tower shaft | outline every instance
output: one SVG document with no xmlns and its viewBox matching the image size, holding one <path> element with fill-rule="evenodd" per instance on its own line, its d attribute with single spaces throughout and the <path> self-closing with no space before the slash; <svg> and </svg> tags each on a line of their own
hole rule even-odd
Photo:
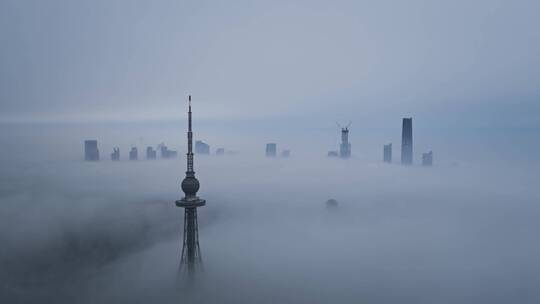
<svg viewBox="0 0 540 304">
<path fill-rule="evenodd" d="M 187 267 L 187 271 L 188 275 L 192 276 L 196 271 L 197 266 L 202 266 L 202 261 L 199 244 L 198 237 L 197 209 L 197 208 L 194 207 L 190 208 L 185 208 L 184 221 L 184 229 L 183 244 L 181 260 L 180 267 L 180 271 L 184 265 Z"/>
</svg>

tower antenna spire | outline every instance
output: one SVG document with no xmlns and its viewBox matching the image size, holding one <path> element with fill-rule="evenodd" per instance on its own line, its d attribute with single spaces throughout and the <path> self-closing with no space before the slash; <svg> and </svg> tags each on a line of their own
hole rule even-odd
<svg viewBox="0 0 540 304">
<path fill-rule="evenodd" d="M 192 132 L 192 119 L 191 102 L 191 95 L 189 95 L 189 102 L 188 119 L 189 121 L 188 132 Z"/>
<path fill-rule="evenodd" d="M 192 138 L 192 120 L 191 99 L 191 95 L 189 95 L 188 100 L 189 100 L 188 115 L 188 131 L 187 135 L 188 143 L 187 163 L 187 167 L 186 178 L 191 175 L 194 179 L 194 174 L 195 174 L 193 166 L 193 156 L 192 145 L 193 147 Z"/>
</svg>

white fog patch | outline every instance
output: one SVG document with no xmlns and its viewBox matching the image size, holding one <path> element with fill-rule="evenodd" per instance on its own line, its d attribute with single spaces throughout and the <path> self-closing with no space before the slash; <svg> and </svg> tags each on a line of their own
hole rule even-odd
<svg viewBox="0 0 540 304">
<path fill-rule="evenodd" d="M 39 165 L 25 165 L 25 161 L 3 163 L 1 203 L 2 278 L 1 296 L 6 301 L 111 303 L 159 300 L 164 303 L 190 302 L 327 303 L 390 302 L 413 303 L 507 303 L 519 298 L 521 303 L 534 303 L 540 296 L 537 291 L 540 246 L 535 242 L 539 224 L 538 190 L 534 186 L 534 172 L 528 168 L 505 165 L 463 164 L 459 166 L 441 165 L 429 168 L 386 165 L 357 158 L 344 161 L 315 156 L 268 159 L 255 155 L 196 157 L 196 170 L 202 186 L 199 195 L 207 199 L 208 205 L 199 210 L 200 241 L 205 271 L 191 293 L 177 287 L 175 280 L 179 260 L 183 211 L 172 203 L 182 195 L 179 185 L 185 166 L 183 158 L 168 161 L 110 162 L 88 163 L 77 161 L 58 162 L 36 161 Z M 336 210 L 328 210 L 324 202 L 331 198 L 339 201 Z"/>
</svg>

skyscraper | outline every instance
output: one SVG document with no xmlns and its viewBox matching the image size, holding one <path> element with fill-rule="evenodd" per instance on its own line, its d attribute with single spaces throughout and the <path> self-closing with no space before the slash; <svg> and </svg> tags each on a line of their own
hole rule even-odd
<svg viewBox="0 0 540 304">
<path fill-rule="evenodd" d="M 412 118 L 403 118 L 402 131 L 402 136 L 401 159 L 401 163 L 407 165 L 412 164 L 413 160 L 413 143 L 412 122 Z"/>
<path fill-rule="evenodd" d="M 163 143 L 159 145 L 160 152 L 161 154 L 161 158 L 166 159 L 172 158 L 176 158 L 177 156 L 177 151 L 173 150 L 169 150 L 167 146 L 166 147 Z"/>
<path fill-rule="evenodd" d="M 97 140 L 85 140 L 84 143 L 85 160 L 88 161 L 99 161 L 99 153 Z"/>
<path fill-rule="evenodd" d="M 210 154 L 210 146 L 206 143 L 203 141 L 197 140 L 195 144 L 195 152 L 198 154 Z"/>
<path fill-rule="evenodd" d="M 348 135 L 349 131 L 348 128 L 350 124 L 346 126 L 341 128 L 341 136 L 340 153 L 340 157 L 343 158 L 349 158 L 351 155 L 351 145 L 348 140 Z"/>
<path fill-rule="evenodd" d="M 198 235 L 197 208 L 205 205 L 207 201 L 199 198 L 196 194 L 200 186 L 199 181 L 195 178 L 192 144 L 192 136 L 193 138 L 192 127 L 191 96 L 189 96 L 188 127 L 187 137 L 188 141 L 187 166 L 186 176 L 182 182 L 181 186 L 184 193 L 185 197 L 175 202 L 176 206 L 185 208 L 184 221 L 184 225 L 183 244 L 179 269 L 179 273 L 183 273 L 185 264 L 188 277 L 193 277 L 196 272 L 197 268 L 202 266 L 202 261 L 199 244 Z"/>
<path fill-rule="evenodd" d="M 148 146 L 146 150 L 146 158 L 149 160 L 155 160 L 157 157 L 157 152 L 152 146 Z"/>
<path fill-rule="evenodd" d="M 111 154 L 111 160 L 114 161 L 119 161 L 120 159 L 120 151 L 118 147 L 114 147 L 116 148 L 113 148 L 113 152 Z"/>
<path fill-rule="evenodd" d="M 425 166 L 432 166 L 433 162 L 433 153 L 434 152 L 430 151 L 427 153 L 423 153 L 422 156 L 422 165 Z"/>
<path fill-rule="evenodd" d="M 161 154 L 161 158 L 168 158 L 168 150 L 167 146 L 163 143 L 162 143 L 158 146 Z"/>
<path fill-rule="evenodd" d="M 129 160 L 138 160 L 138 151 L 136 147 L 132 147 L 129 153 Z"/>
<path fill-rule="evenodd" d="M 266 151 L 265 153 L 266 157 L 276 157 L 277 153 L 277 144 L 275 143 L 267 143 L 266 146 Z"/>
<path fill-rule="evenodd" d="M 391 144 L 384 145 L 383 154 L 383 161 L 386 163 L 391 163 L 392 161 L 392 144 L 390 143 Z"/>
</svg>

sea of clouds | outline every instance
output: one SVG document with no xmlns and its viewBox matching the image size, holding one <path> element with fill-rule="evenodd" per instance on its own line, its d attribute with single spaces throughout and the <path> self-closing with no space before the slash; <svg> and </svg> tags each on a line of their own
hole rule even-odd
<svg viewBox="0 0 540 304">
<path fill-rule="evenodd" d="M 207 206 L 199 209 L 199 233 L 204 269 L 188 287 L 178 282 L 177 275 L 181 246 L 183 210 L 174 206 L 174 201 L 182 196 L 179 185 L 186 169 L 182 150 L 176 160 L 107 161 L 107 149 L 103 146 L 102 162 L 82 162 L 82 141 L 72 141 L 73 151 L 65 155 L 46 145 L 48 138 L 54 141 L 53 131 L 46 131 L 43 137 L 20 137 L 20 143 L 1 155 L 0 190 L 0 303 L 420 303 L 537 303 L 540 299 L 540 246 L 537 241 L 540 213 L 536 163 L 482 162 L 436 161 L 433 167 L 390 165 L 356 156 L 346 161 L 327 158 L 324 154 L 294 152 L 290 158 L 267 159 L 262 155 L 244 152 L 222 156 L 196 156 L 195 168 L 201 184 L 199 195 L 207 200 Z M 325 202 L 330 198 L 338 200 L 338 208 L 328 208 Z"/>
</svg>

